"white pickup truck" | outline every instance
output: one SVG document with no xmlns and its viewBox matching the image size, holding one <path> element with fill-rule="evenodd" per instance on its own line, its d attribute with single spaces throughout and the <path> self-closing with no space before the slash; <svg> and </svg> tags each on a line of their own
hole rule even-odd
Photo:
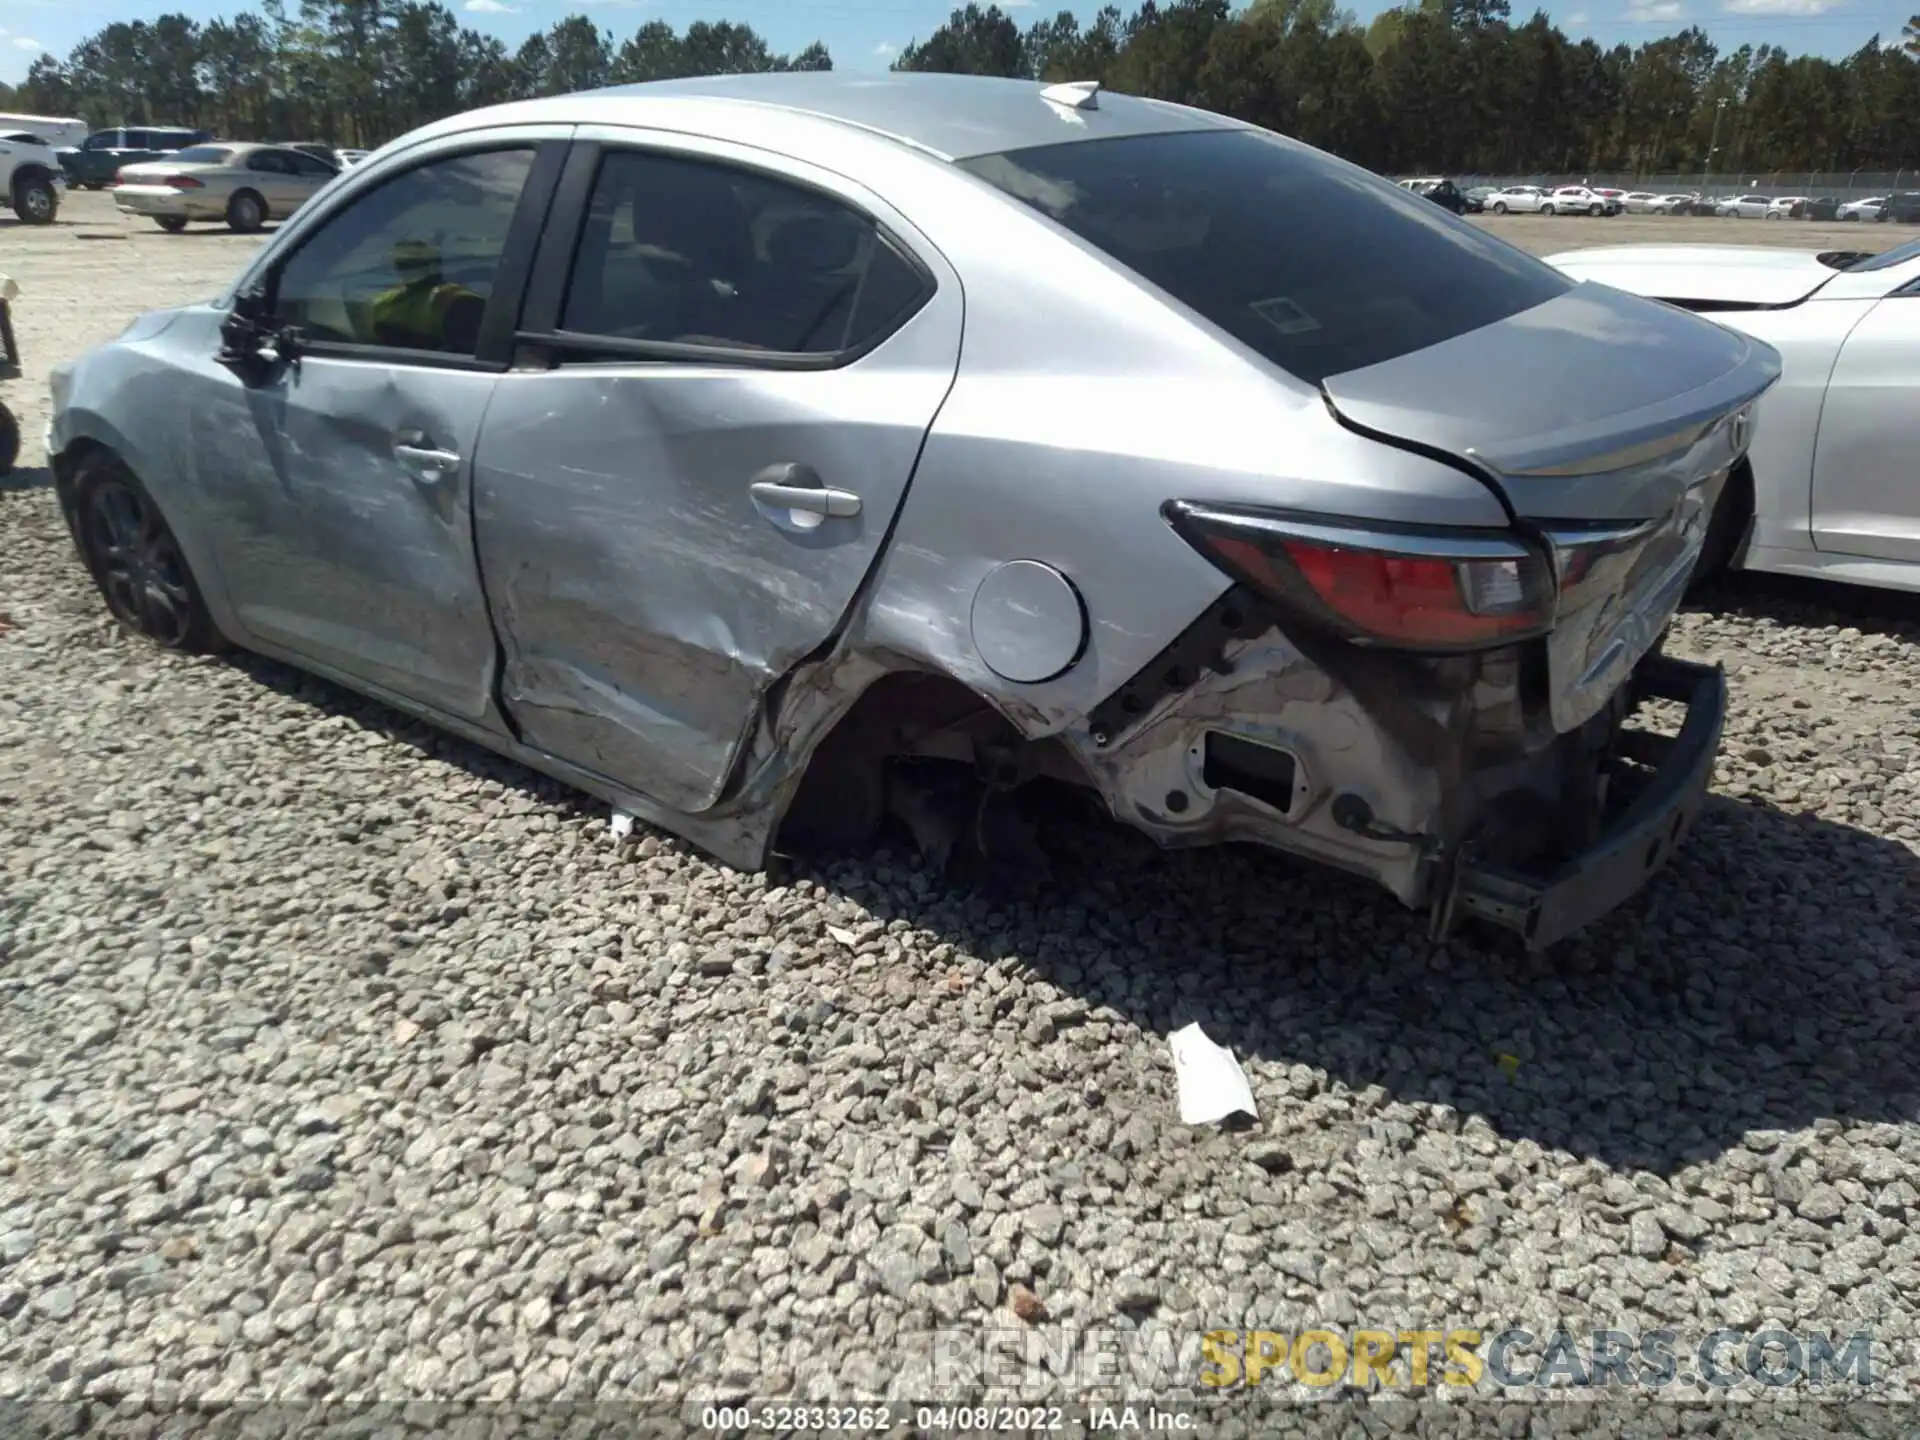
<svg viewBox="0 0 1920 1440">
<path fill-rule="evenodd" d="M 52 144 L 33 132 L 0 130 L 0 192 L 18 219 L 26 224 L 49 224 L 55 219 L 66 184 Z"/>
</svg>

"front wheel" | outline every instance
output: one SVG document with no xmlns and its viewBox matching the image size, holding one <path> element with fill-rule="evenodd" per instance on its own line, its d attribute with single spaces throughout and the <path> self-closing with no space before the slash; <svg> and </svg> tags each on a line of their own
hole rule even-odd
<svg viewBox="0 0 1920 1440">
<path fill-rule="evenodd" d="M 167 649 L 198 653 L 221 649 L 221 639 L 176 540 L 148 493 L 128 469 L 110 454 L 98 450 L 82 461 L 74 480 L 75 529 L 82 556 L 114 618 L 124 628 Z"/>
<path fill-rule="evenodd" d="M 162 230 L 169 233 L 181 233 L 186 227 L 187 221 L 184 217 L 170 216 L 155 217 L 155 223 Z"/>
<path fill-rule="evenodd" d="M 1494 214 L 1504 215 L 1508 213 L 1508 205 L 1503 201 L 1497 201 L 1491 206 L 1492 210 Z"/>
<path fill-rule="evenodd" d="M 41 225 L 52 223 L 57 213 L 58 198 L 50 179 L 35 176 L 18 180 L 13 189 L 12 208 L 17 218 L 23 223 Z"/>
<path fill-rule="evenodd" d="M 1554 206 L 1550 204 L 1546 204 L 1541 207 L 1539 212 L 1541 215 L 1551 217 L 1556 213 Z"/>
<path fill-rule="evenodd" d="M 1603 214 L 1604 206 L 1596 203 L 1589 206 L 1589 215 L 1597 217 Z"/>
</svg>

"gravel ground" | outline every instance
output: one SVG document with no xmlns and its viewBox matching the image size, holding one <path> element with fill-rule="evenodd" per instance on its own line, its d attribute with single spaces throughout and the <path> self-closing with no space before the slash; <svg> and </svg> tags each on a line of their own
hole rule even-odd
<svg viewBox="0 0 1920 1440">
<path fill-rule="evenodd" d="M 1920 1290 L 1920 1114 L 1913 880 L 1920 837 L 1920 650 L 1912 606 L 1886 597 L 1743 583 L 1678 621 L 1675 651 L 1726 661 L 1736 697 L 1712 803 L 1679 859 L 1629 912 L 1544 960 L 1479 933 L 1441 946 L 1374 892 L 1252 852 L 1163 857 L 1122 829 L 1065 814 L 1049 820 L 1063 873 L 1043 904 L 939 886 L 899 850 L 774 878 L 734 873 L 657 834 L 616 846 L 601 810 L 559 787 L 279 665 L 170 659 L 116 633 L 73 558 L 43 471 L 29 468 L 0 498 L 0 1399 L 574 1397 L 781 1394 L 830 1399 L 921 1387 L 924 1331 L 1295 1329 L 1304 1324 L 1565 1329 L 1875 1328 L 1877 1369 L 1904 1395 Z M 10 390 L 37 465 L 46 365 L 114 333 L 140 309 L 212 291 L 256 241 L 129 230 L 94 196 L 78 196 L 52 231 L 0 230 L 30 376 Z M 1193 1018 L 1243 1060 L 1264 1118 L 1242 1132 L 1177 1124 L 1165 1035 Z M 1678 225 L 1798 239 L 1822 227 Z"/>
</svg>

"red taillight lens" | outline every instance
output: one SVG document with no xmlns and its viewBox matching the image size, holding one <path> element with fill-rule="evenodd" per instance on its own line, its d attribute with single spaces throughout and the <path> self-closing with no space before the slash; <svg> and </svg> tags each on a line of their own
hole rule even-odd
<svg viewBox="0 0 1920 1440">
<path fill-rule="evenodd" d="M 1551 566 L 1542 555 L 1511 536 L 1485 533 L 1411 534 L 1299 520 L 1273 513 L 1176 503 L 1168 507 L 1168 518 L 1188 541 L 1236 578 L 1286 605 L 1301 619 L 1361 644 L 1429 651 L 1475 650 L 1509 643 L 1547 631 L 1554 620 L 1555 588 Z"/>
<path fill-rule="evenodd" d="M 204 188 L 204 183 L 190 176 L 180 175 L 168 176 L 164 183 L 169 187 L 181 190 Z"/>
</svg>

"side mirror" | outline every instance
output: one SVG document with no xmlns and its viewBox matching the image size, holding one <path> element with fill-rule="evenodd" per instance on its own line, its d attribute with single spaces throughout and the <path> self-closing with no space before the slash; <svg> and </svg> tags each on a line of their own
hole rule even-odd
<svg viewBox="0 0 1920 1440">
<path fill-rule="evenodd" d="M 283 364 L 297 364 L 299 333 L 290 327 L 275 325 L 269 313 L 267 294 L 261 287 L 252 287 L 236 295 L 233 305 L 221 326 L 221 344 L 217 360 L 232 369 L 248 384 L 258 383 Z"/>
</svg>

